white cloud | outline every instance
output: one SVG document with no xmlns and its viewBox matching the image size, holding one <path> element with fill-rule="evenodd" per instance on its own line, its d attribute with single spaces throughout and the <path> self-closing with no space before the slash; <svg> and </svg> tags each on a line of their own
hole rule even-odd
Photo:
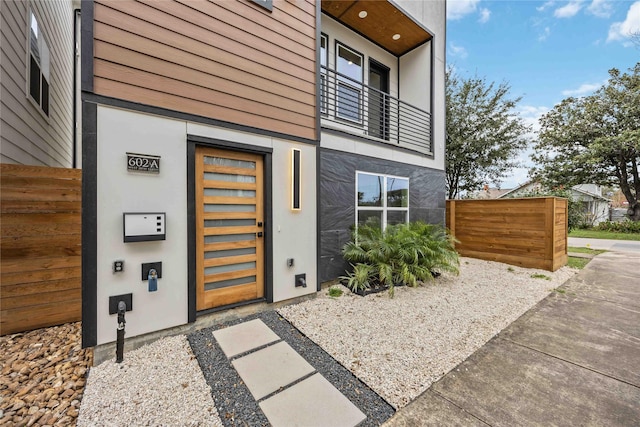
<svg viewBox="0 0 640 427">
<path fill-rule="evenodd" d="M 586 83 L 581 85 L 576 89 L 566 90 L 562 91 L 562 95 L 567 96 L 581 96 L 589 94 L 598 89 L 603 85 L 601 83 L 589 84 L 591 83 Z"/>
<path fill-rule="evenodd" d="M 468 52 L 467 51 L 464 47 L 455 45 L 452 41 L 449 45 L 449 53 L 450 51 L 452 57 L 457 57 L 463 59 L 464 59 L 468 56 Z"/>
<path fill-rule="evenodd" d="M 536 9 L 538 12 L 542 12 L 555 4 L 555 1 L 551 0 L 543 4 L 542 6 L 536 7 Z"/>
<path fill-rule="evenodd" d="M 490 18 L 491 12 L 489 9 L 485 8 L 484 8 L 480 10 L 480 16 L 479 21 L 480 23 L 484 23 L 488 22 Z"/>
<path fill-rule="evenodd" d="M 520 106 L 518 110 L 520 116 L 523 120 L 526 125 L 531 126 L 532 131 L 526 135 L 530 141 L 534 140 L 540 127 L 539 122 L 540 117 L 550 111 L 548 107 L 542 106 L 524 106 Z"/>
<path fill-rule="evenodd" d="M 610 18 L 612 11 L 612 3 L 608 0 L 593 0 L 591 4 L 587 7 L 587 11 L 592 14 L 598 17 L 603 18 Z"/>
<path fill-rule="evenodd" d="M 465 16 L 475 12 L 477 10 L 477 6 L 480 0 L 448 0 L 447 3 L 447 19 L 453 20 L 457 20 L 462 18 Z"/>
<path fill-rule="evenodd" d="M 564 6 L 559 8 L 554 11 L 554 16 L 557 18 L 569 18 L 575 16 L 579 12 L 582 7 L 582 2 L 580 0 L 576 1 L 572 1 Z"/>
<path fill-rule="evenodd" d="M 632 33 L 640 32 L 640 1 L 637 1 L 631 5 L 627 13 L 625 21 L 621 22 L 615 22 L 610 27 L 607 42 L 618 40 L 624 40 L 630 37 Z"/>
<path fill-rule="evenodd" d="M 533 144 L 537 138 L 537 134 L 540 128 L 539 120 L 541 116 L 549 112 L 549 108 L 545 106 L 535 106 L 523 105 L 518 108 L 519 115 L 527 125 L 531 126 L 532 130 L 526 136 L 529 142 L 526 149 L 519 153 L 517 160 L 521 167 L 513 168 L 507 176 L 501 180 L 501 188 L 506 189 L 511 189 L 523 184 L 529 180 L 528 173 L 533 164 L 531 157 L 534 152 Z"/>
<path fill-rule="evenodd" d="M 549 36 L 551 32 L 549 27 L 548 26 L 544 28 L 543 32 L 539 35 L 538 40 L 539 41 L 545 41 Z"/>
</svg>

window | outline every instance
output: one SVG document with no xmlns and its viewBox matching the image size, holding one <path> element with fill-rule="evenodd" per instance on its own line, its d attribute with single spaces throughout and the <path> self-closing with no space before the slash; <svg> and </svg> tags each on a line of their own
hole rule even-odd
<svg viewBox="0 0 640 427">
<path fill-rule="evenodd" d="M 271 12 L 273 9 L 273 1 L 271 0 L 249 0 L 261 6 L 267 10 Z"/>
<path fill-rule="evenodd" d="M 49 116 L 49 96 L 50 62 L 50 55 L 49 50 L 35 15 L 31 11 L 30 18 L 30 23 L 29 50 L 30 54 L 29 65 L 29 95 L 40 107 L 45 115 Z"/>
<path fill-rule="evenodd" d="M 328 113 L 327 104 L 327 73 L 326 69 L 328 65 L 328 38 L 326 34 L 321 34 L 320 43 L 320 55 L 321 71 L 320 75 L 321 81 L 321 94 L 320 92 L 321 100 L 321 113 L 326 115 Z"/>
<path fill-rule="evenodd" d="M 356 204 L 356 225 L 367 224 L 385 227 L 391 225 L 408 222 L 409 204 L 409 179 L 400 177 L 374 174 L 363 172 L 356 172 L 357 199 Z"/>
<path fill-rule="evenodd" d="M 362 121 L 361 112 L 361 107 L 363 87 L 363 56 L 356 52 L 341 44 L 336 44 L 336 68 L 338 74 L 336 92 L 336 116 L 343 119 L 360 123 Z"/>
</svg>

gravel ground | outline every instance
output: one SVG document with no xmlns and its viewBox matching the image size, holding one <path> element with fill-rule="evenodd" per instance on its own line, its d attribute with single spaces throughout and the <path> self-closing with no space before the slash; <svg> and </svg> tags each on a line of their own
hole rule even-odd
<svg viewBox="0 0 640 427">
<path fill-rule="evenodd" d="M 378 426 L 393 415 L 395 409 L 407 404 L 443 375 L 464 360 L 487 341 L 573 275 L 576 271 L 565 267 L 553 273 L 462 257 L 461 276 L 444 275 L 435 281 L 418 288 L 397 287 L 393 300 L 385 292 L 362 297 L 346 292 L 342 297 L 330 298 L 324 290 L 317 298 L 273 311 L 258 314 L 195 332 L 187 336 L 169 337 L 125 354 L 125 361 L 121 364 L 110 361 L 91 369 L 78 419 L 78 426 L 155 425 L 261 426 L 269 423 L 248 390 L 211 335 L 214 330 L 258 317 L 368 416 L 362 426 Z"/>
<path fill-rule="evenodd" d="M 577 272 L 565 266 L 555 272 L 514 267 L 499 263 L 468 258 L 461 258 L 460 276 L 443 275 L 435 281 L 418 288 L 397 287 L 393 299 L 386 292 L 360 297 L 346 291 L 342 297 L 330 298 L 325 290 L 318 298 L 278 309 L 279 313 L 396 408 L 403 407 L 425 390 L 435 381 L 459 364 L 504 328 Z M 537 279 L 531 275 L 544 275 Z"/>
<path fill-rule="evenodd" d="M 165 338 L 136 350 L 125 353 L 123 362 L 118 364 L 113 360 L 105 362 L 90 370 L 77 424 L 83 426 L 222 426 L 208 387 L 184 335 Z"/>
<path fill-rule="evenodd" d="M 92 364 L 92 350 L 81 349 L 81 331 L 79 322 L 0 337 L 0 425 L 73 426 L 77 418 L 83 393 L 87 368 Z"/>
<path fill-rule="evenodd" d="M 378 426 L 394 414 L 393 408 L 322 349 L 302 334 L 288 322 L 273 311 L 270 311 L 202 330 L 189 335 L 189 341 L 211 390 L 223 422 L 225 426 L 256 426 L 269 425 L 268 421 L 233 367 L 219 347 L 212 334 L 214 330 L 254 319 L 259 318 L 303 357 L 321 374 L 357 406 L 368 418 L 358 427 Z"/>
</svg>

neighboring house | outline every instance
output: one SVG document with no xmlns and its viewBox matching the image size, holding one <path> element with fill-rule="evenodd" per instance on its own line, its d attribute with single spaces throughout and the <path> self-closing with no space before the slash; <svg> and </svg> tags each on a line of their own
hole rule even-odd
<svg viewBox="0 0 640 427">
<path fill-rule="evenodd" d="M 582 184 L 571 187 L 572 199 L 581 203 L 583 207 L 584 221 L 591 225 L 596 225 L 602 222 L 610 219 L 610 207 L 611 201 L 602 195 L 602 190 L 601 186 L 594 184 Z M 543 185 L 536 181 L 530 181 L 521 185 L 498 197 L 503 198 L 517 197 L 536 192 L 544 191 Z"/>
<path fill-rule="evenodd" d="M 33 0 L 29 1 L 0 1 L 1 29 L 1 78 L 0 139 L 1 143 L 0 163 L 65 167 L 79 167 L 79 133 L 75 130 L 80 118 L 76 102 L 75 78 L 78 74 L 75 46 L 79 43 L 80 18 L 79 14 L 80 0 Z"/>
<path fill-rule="evenodd" d="M 246 0 L 182 2 L 172 1 L 94 0 L 82 3 L 83 218 L 83 346 L 92 346 L 116 340 L 116 317 L 110 304 L 131 298 L 133 310 L 127 313 L 127 337 L 143 334 L 195 321 L 197 315 L 261 301 L 276 302 L 317 292 L 321 282 L 342 276 L 346 266 L 339 252 L 354 225 L 370 219 L 385 225 L 416 220 L 443 224 L 445 211 L 444 148 L 445 1 L 381 1 Z"/>
<path fill-rule="evenodd" d="M 488 185 L 485 185 L 481 191 L 478 191 L 472 195 L 471 199 L 494 199 L 498 198 L 504 194 L 511 191 L 511 189 L 501 189 L 489 187 Z"/>
</svg>

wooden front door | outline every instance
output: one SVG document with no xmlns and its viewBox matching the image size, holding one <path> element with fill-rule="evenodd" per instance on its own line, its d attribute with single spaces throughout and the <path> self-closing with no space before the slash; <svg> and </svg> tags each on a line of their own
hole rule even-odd
<svg viewBox="0 0 640 427">
<path fill-rule="evenodd" d="M 235 152 L 212 148 L 198 147 L 196 151 L 196 246 L 197 290 L 196 301 L 197 311 L 264 297 L 264 275 L 263 160 L 261 155 Z"/>
</svg>

